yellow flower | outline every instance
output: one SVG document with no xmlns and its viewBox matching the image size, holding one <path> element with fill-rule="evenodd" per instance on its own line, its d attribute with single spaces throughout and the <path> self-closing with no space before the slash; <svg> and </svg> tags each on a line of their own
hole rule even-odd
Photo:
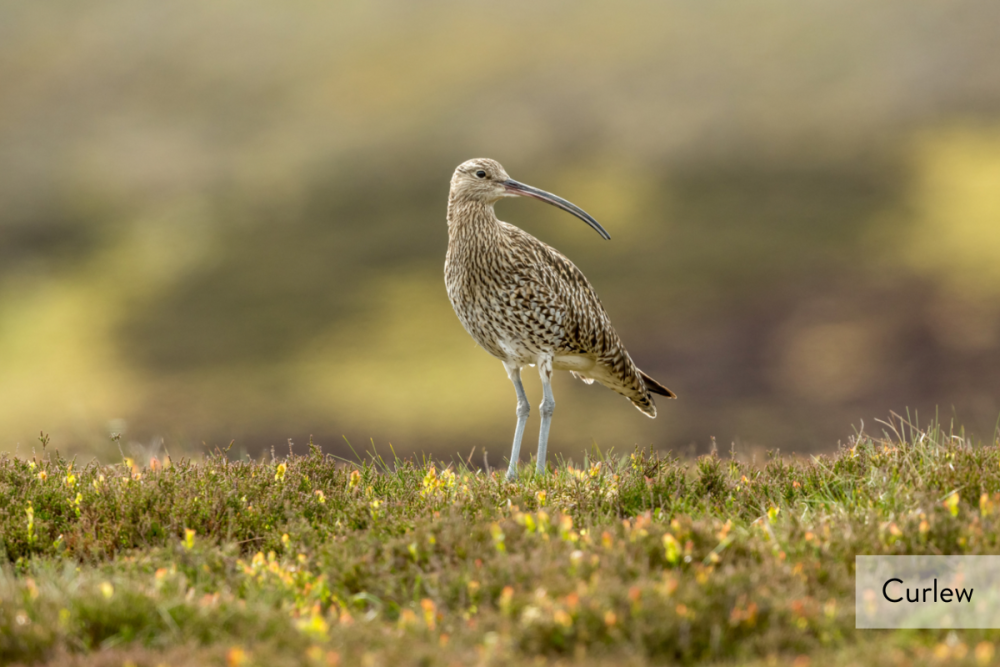
<svg viewBox="0 0 1000 667">
<path fill-rule="evenodd" d="M 681 561 L 681 545 L 674 536 L 669 533 L 664 533 L 663 538 L 663 547 L 666 551 L 667 562 L 674 566 Z"/>
<path fill-rule="evenodd" d="M 974 653 L 976 660 L 980 665 L 985 665 L 991 663 L 995 654 L 995 647 L 991 642 L 983 641 L 976 645 Z"/>
<path fill-rule="evenodd" d="M 510 616 L 514 591 L 512 587 L 508 585 L 503 588 L 500 597 L 498 601 L 498 605 L 502 613 L 506 616 Z"/>
<path fill-rule="evenodd" d="M 490 530 L 494 545 L 498 552 L 506 552 L 505 541 L 505 534 L 497 522 L 491 524 Z"/>
<path fill-rule="evenodd" d="M 240 667 L 247 663 L 248 657 L 247 652 L 243 649 L 239 647 L 232 647 L 227 653 L 226 661 L 227 663 L 227 667 Z"/>
<path fill-rule="evenodd" d="M 943 503 L 953 517 L 957 517 L 959 509 L 958 507 L 960 499 L 959 494 L 956 490 L 950 495 L 948 497 Z"/>
<path fill-rule="evenodd" d="M 100 585 L 100 590 L 102 594 L 106 599 L 110 599 L 114 594 L 114 589 L 113 585 L 109 582 L 104 581 Z"/>
<path fill-rule="evenodd" d="M 429 629 L 433 631 L 436 625 L 436 606 L 433 600 L 427 598 L 422 599 L 420 604 L 423 610 L 425 623 Z"/>
<path fill-rule="evenodd" d="M 993 510 L 993 503 L 988 493 L 982 493 L 980 500 L 980 512 L 983 517 L 989 516 Z"/>
<path fill-rule="evenodd" d="M 27 525 L 28 543 L 31 544 L 34 542 L 34 510 L 32 504 L 29 502 L 25 511 L 27 518 Z"/>
<path fill-rule="evenodd" d="M 321 614 L 318 610 L 313 610 L 309 617 L 300 619 L 296 623 L 298 630 L 315 640 L 322 641 L 327 638 L 328 624 Z"/>
</svg>

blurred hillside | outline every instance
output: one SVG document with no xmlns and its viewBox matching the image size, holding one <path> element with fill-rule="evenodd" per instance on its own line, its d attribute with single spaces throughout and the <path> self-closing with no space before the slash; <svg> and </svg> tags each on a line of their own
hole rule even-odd
<svg viewBox="0 0 1000 667">
<path fill-rule="evenodd" d="M 74 2 L 0 3 L 0 449 L 28 453 L 40 428 L 64 451 L 112 456 L 109 429 L 148 450 L 162 441 L 174 455 L 230 442 L 250 453 L 311 434 L 330 451 L 392 443 L 396 453 L 489 451 L 494 465 L 507 455 L 514 424 L 514 393 L 499 363 L 474 345 L 450 310 L 442 279 L 448 182 L 455 165 L 475 155 L 497 158 L 514 178 L 566 197 L 597 217 L 613 236 L 608 243 L 570 216 L 534 201 L 503 201 L 497 213 L 571 256 L 594 284 L 637 364 L 680 394 L 652 422 L 609 391 L 559 376 L 551 448 L 573 457 L 591 445 L 703 451 L 711 441 L 805 452 L 833 445 L 851 425 L 908 409 L 951 415 L 988 437 L 1000 413 L 1000 21 L 1000 5 L 985 2 L 675 3 L 505 5 L 451 2 L 231 3 Z M 540 401 L 538 378 L 526 372 L 528 397 Z M 535 410 L 524 446 L 534 452 Z"/>
</svg>

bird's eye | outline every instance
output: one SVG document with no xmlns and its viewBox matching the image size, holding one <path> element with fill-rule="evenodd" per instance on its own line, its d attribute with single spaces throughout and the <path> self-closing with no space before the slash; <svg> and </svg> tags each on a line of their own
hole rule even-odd
<svg viewBox="0 0 1000 667">
<path fill-rule="evenodd" d="M 479 178 L 485 178 L 487 173 L 483 170 L 478 170 L 475 175 Z"/>
</svg>

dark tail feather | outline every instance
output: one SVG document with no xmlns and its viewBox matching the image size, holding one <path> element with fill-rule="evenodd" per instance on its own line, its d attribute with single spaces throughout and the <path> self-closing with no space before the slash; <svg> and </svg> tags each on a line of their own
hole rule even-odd
<svg viewBox="0 0 1000 667">
<path fill-rule="evenodd" d="M 676 394 L 664 386 L 659 383 L 648 375 L 640 370 L 639 373 L 648 392 L 665 396 L 674 399 L 676 398 Z"/>
</svg>

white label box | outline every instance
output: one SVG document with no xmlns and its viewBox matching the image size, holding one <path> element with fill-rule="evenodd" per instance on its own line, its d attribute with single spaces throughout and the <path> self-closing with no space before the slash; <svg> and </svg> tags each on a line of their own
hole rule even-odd
<svg viewBox="0 0 1000 667">
<path fill-rule="evenodd" d="M 856 559 L 856 629 L 976 628 L 1000 628 L 1000 555 L 962 556 L 878 556 L 858 555 Z"/>
</svg>

